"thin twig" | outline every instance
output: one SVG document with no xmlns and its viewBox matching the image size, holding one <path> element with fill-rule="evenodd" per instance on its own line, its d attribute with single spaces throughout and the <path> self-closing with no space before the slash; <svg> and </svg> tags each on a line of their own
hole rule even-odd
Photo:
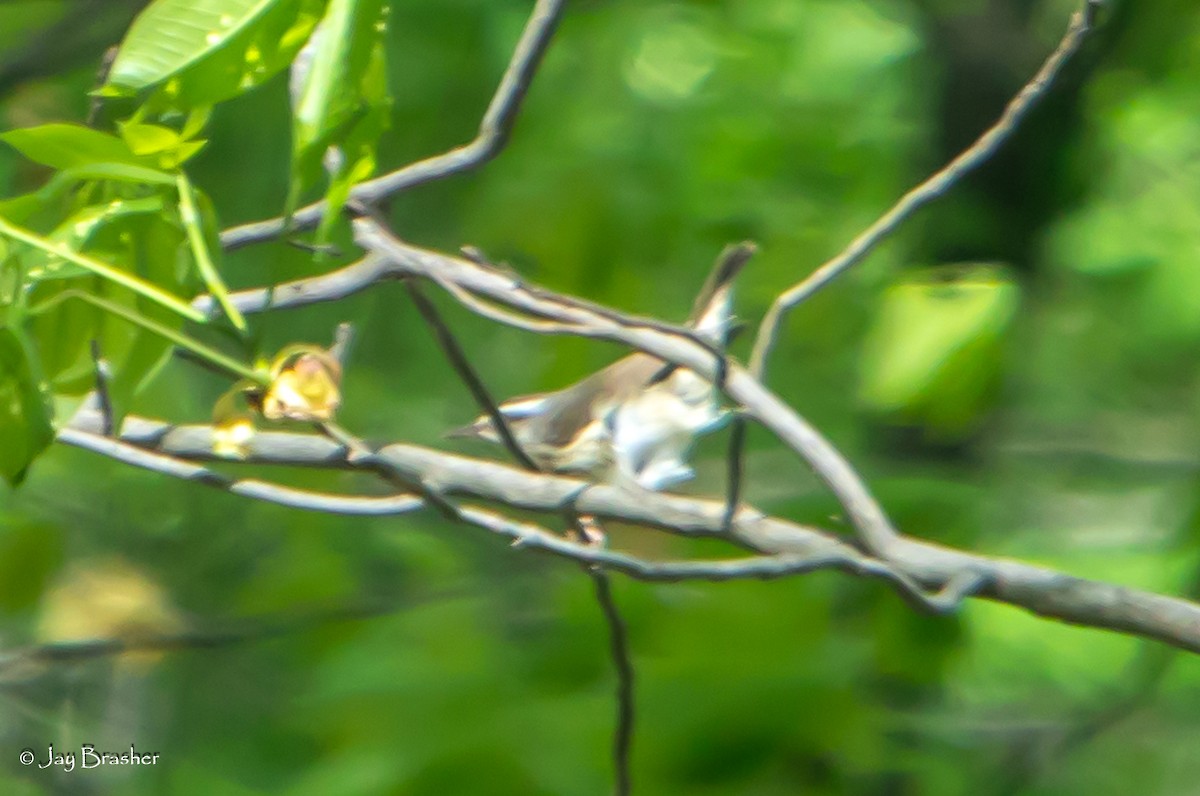
<svg viewBox="0 0 1200 796">
<path fill-rule="evenodd" d="M 767 359 L 775 342 L 785 314 L 860 261 L 920 208 L 945 194 L 969 173 L 985 162 L 1010 139 L 1029 112 L 1048 92 L 1064 65 L 1077 51 L 1092 28 L 1100 0 L 1085 0 L 1083 9 L 1073 15 L 1065 36 L 1037 73 L 1008 104 L 997 122 L 947 165 L 907 193 L 889 210 L 856 238 L 849 246 L 810 275 L 778 296 L 761 323 L 749 363 L 749 371 L 761 380 L 764 376 Z"/>
<path fill-rule="evenodd" d="M 518 545 L 570 559 L 588 568 L 614 569 L 641 580 L 655 581 L 763 579 L 784 577 L 826 569 L 838 569 L 890 582 L 902 596 L 922 609 L 940 614 L 955 609 L 963 598 L 990 582 L 982 576 L 952 577 L 942 592 L 930 597 L 918 581 L 878 560 L 867 558 L 842 545 L 827 545 L 805 554 L 763 555 L 740 559 L 705 561 L 653 562 L 586 544 L 572 542 L 527 522 L 519 522 L 475 507 L 454 505 L 424 478 L 416 478 L 397 467 L 384 452 L 353 452 L 356 445 L 336 442 L 351 455 L 346 462 L 368 468 L 385 477 L 420 492 L 423 501 L 407 495 L 407 501 L 392 506 L 405 511 L 431 504 L 452 520 L 482 528 L 509 537 Z M 272 485 L 239 481 L 171 455 L 144 450 L 128 442 L 104 438 L 76 427 L 60 431 L 60 441 L 97 452 L 128 464 L 243 495 L 289 505 L 332 511 L 344 508 L 350 513 L 382 499 L 348 498 L 301 493 Z M 630 667 L 625 646 L 621 648 L 626 656 L 615 660 L 619 677 L 624 678 Z M 627 747 L 633 727 L 619 723 L 616 731 Z M 621 709 L 621 721 L 633 721 L 633 711 Z M 164 444 L 169 434 L 153 434 L 153 443 Z M 619 685 L 622 691 L 632 693 L 632 681 Z M 607 619 L 616 606 L 604 606 Z M 212 452 L 210 444 L 199 446 L 206 453 Z M 613 634 L 624 632 L 614 625 Z"/>
<path fill-rule="evenodd" d="M 335 329 L 332 343 L 328 351 L 329 355 L 344 369 L 347 363 L 350 349 L 354 339 L 354 328 L 351 322 L 340 322 Z"/>
<path fill-rule="evenodd" d="M 634 685 L 635 671 L 632 663 L 625 624 L 616 605 L 608 575 L 602 570 L 594 568 L 589 570 L 594 586 L 596 598 L 602 609 L 609 631 L 610 652 L 617 668 L 617 687 L 616 691 L 617 713 L 612 752 L 614 761 L 616 796 L 628 796 L 631 792 L 630 754 L 632 745 L 635 716 Z"/>
<path fill-rule="evenodd" d="M 444 353 L 482 410 L 487 414 L 504 445 L 518 462 L 527 469 L 537 472 L 540 468 L 522 448 L 513 434 L 501 411 L 470 363 L 461 347 L 433 304 L 424 294 L 414 280 L 405 280 L 405 285 L 416 307 L 430 328 Z"/>
<path fill-rule="evenodd" d="M 276 310 L 294 309 L 318 303 L 334 302 L 347 298 L 375 285 L 400 277 L 385 258 L 369 255 L 349 264 L 318 276 L 238 291 L 230 295 L 231 302 L 245 315 L 255 314 Z M 207 318 L 213 318 L 219 307 L 212 296 L 202 294 L 193 300 L 191 306 Z"/>
<path fill-rule="evenodd" d="M 734 519 L 741 502 L 741 489 L 744 461 L 743 456 L 746 431 L 746 420 L 740 412 L 736 412 L 731 424 L 729 445 L 727 455 L 727 490 L 726 507 L 722 525 L 728 528 L 732 528 Z"/>
<path fill-rule="evenodd" d="M 597 567 L 589 566 L 584 568 L 594 583 L 596 597 L 609 628 L 612 654 L 617 673 L 617 721 L 615 726 L 613 747 L 616 793 L 622 796 L 629 793 L 629 751 L 632 740 L 634 715 L 633 690 L 634 670 L 630 659 L 624 624 L 612 593 L 608 575 Z M 405 284 L 419 312 L 430 327 L 443 351 L 477 402 L 487 415 L 505 446 L 517 461 L 530 472 L 540 472 L 541 468 L 522 448 L 495 401 L 470 363 L 461 347 L 433 304 L 424 294 L 414 280 L 406 279 Z M 569 512 L 567 519 L 575 528 L 582 543 L 589 540 L 583 517 Z"/>
<path fill-rule="evenodd" d="M 372 470 L 384 480 L 405 491 L 419 495 L 423 502 L 439 511 L 445 518 L 456 521 L 460 519 L 459 508 L 448 499 L 437 486 L 425 477 L 414 477 L 394 467 L 386 459 L 379 456 L 377 450 L 335 422 L 329 421 L 313 423 L 315 428 L 345 449 L 348 460 L 360 463 Z"/>
<path fill-rule="evenodd" d="M 106 438 L 114 435 L 114 413 L 109 386 L 111 378 L 111 368 L 107 360 L 103 358 L 98 340 L 93 338 L 90 342 L 90 351 L 93 362 L 94 372 L 94 390 L 95 404 L 102 417 L 102 433 Z"/>
<path fill-rule="evenodd" d="M 503 150 L 533 78 L 561 18 L 565 0 L 538 0 L 531 14 L 502 79 L 482 119 L 478 133 L 472 141 L 442 154 L 422 160 L 354 187 L 350 194 L 351 199 L 370 204 L 377 203 L 404 190 L 475 168 L 489 161 Z M 289 222 L 281 217 L 231 228 L 221 233 L 221 245 L 227 251 L 276 238 L 288 231 L 310 229 L 319 223 L 325 212 L 325 201 L 319 201 L 296 211 Z"/>
<path fill-rule="evenodd" d="M 539 320 L 534 320 L 502 309 L 489 302 L 483 300 L 449 280 L 440 278 L 436 275 L 431 275 L 431 280 L 444 289 L 465 307 L 481 316 L 512 327 L 540 334 L 573 334 L 581 336 L 588 336 L 588 328 L 577 324 L 568 324 Z"/>
<path fill-rule="evenodd" d="M 976 555 L 902 537 L 897 543 L 895 563 L 868 557 L 830 534 L 761 515 L 744 508 L 736 514 L 732 539 L 722 527 L 725 504 L 651 493 L 634 496 L 616 487 L 594 484 L 578 498 L 578 512 L 690 535 L 716 536 L 768 554 L 724 561 L 653 562 L 571 541 L 534 526 L 467 506 L 457 508 L 453 519 L 480 526 L 511 539 L 519 546 L 540 550 L 587 565 L 596 565 L 648 581 L 759 579 L 784 577 L 828 569 L 886 581 L 922 610 L 940 613 L 955 609 L 964 597 L 977 595 L 1021 606 L 1045 616 L 1155 638 L 1200 652 L 1200 604 L 1073 577 L 1020 562 Z M 404 480 L 435 484 L 439 495 L 460 495 L 501 503 L 513 508 L 557 514 L 586 484 L 575 479 L 526 472 L 493 462 L 474 460 L 407 445 L 388 445 L 362 457 L 348 457 L 345 446 L 315 435 L 262 432 L 255 437 L 246 462 L 358 469 L 378 473 L 386 468 Z M 82 411 L 60 437 L 62 441 L 91 449 L 134 465 L 222 488 L 228 484 L 216 478 L 191 476 L 189 470 L 203 468 L 179 458 L 212 459 L 212 427 L 176 427 L 128 417 L 119 440 L 108 440 L 94 433 L 100 422 L 95 412 Z M 134 446 L 144 446 L 173 456 L 135 456 L 146 452 Z M 941 589 L 931 596 L 926 588 Z"/>
<path fill-rule="evenodd" d="M 954 611 L 966 597 L 973 596 L 990 584 L 989 577 L 971 570 L 964 570 L 954 576 L 937 592 L 931 594 L 915 579 L 883 562 L 854 552 L 847 555 L 848 548 L 829 548 L 801 554 L 760 555 L 737 559 L 694 561 L 650 561 L 626 554 L 568 540 L 532 524 L 515 521 L 501 515 L 471 507 L 462 507 L 461 516 L 465 522 L 514 539 L 514 546 L 547 553 L 579 562 L 592 568 L 619 571 L 635 579 L 653 582 L 672 582 L 698 580 L 717 582 L 746 579 L 774 579 L 830 569 L 835 569 L 889 583 L 903 599 L 924 612 L 940 615 Z M 618 662 L 618 673 L 626 664 Z"/>
<path fill-rule="evenodd" d="M 548 290 L 533 284 L 522 282 L 518 287 L 536 298 L 561 304 L 570 308 L 584 310 L 595 315 L 615 322 L 632 329 L 647 329 L 681 337 L 703 348 L 711 354 L 715 362 L 714 368 L 718 375 L 725 364 L 725 357 L 721 346 L 709 340 L 690 327 L 621 312 L 592 301 Z"/>
</svg>

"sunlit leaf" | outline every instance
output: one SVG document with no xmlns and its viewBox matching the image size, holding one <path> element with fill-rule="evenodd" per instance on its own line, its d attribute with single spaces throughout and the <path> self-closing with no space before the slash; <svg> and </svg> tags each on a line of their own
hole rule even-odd
<svg viewBox="0 0 1200 796">
<path fill-rule="evenodd" d="M 386 60 L 382 40 L 386 30 L 386 8 L 380 0 L 332 0 L 328 11 L 293 71 L 292 88 L 294 108 L 292 181 L 288 205 L 289 211 L 295 207 L 302 192 L 317 181 L 323 162 L 330 172 L 329 203 L 321 237 L 325 238 L 329 220 L 337 217 L 353 184 L 370 176 L 375 169 L 375 150 L 378 139 L 387 126 L 390 107 L 386 81 Z"/>
<path fill-rule="evenodd" d="M 194 263 L 209 292 L 217 301 L 234 327 L 241 332 L 246 332 L 246 321 L 233 302 L 213 260 L 213 255 L 220 252 L 220 248 L 211 246 L 205 235 L 205 221 L 199 209 L 199 195 L 182 172 L 178 175 L 179 217 L 187 233 Z M 210 223 L 209 230 L 215 230 L 215 223 Z"/>
<path fill-rule="evenodd" d="M 132 151 L 141 156 L 152 157 L 163 169 L 176 169 L 200 151 L 207 142 L 203 140 L 188 140 L 183 133 L 162 125 L 133 122 L 118 124 L 122 137 Z"/>
<path fill-rule="evenodd" d="M 61 224 L 48 236 L 49 240 L 65 244 L 72 250 L 80 251 L 89 246 L 94 235 L 104 226 L 131 215 L 156 214 L 164 210 L 162 197 L 152 196 L 139 199 L 116 200 L 100 205 L 84 207 Z M 27 270 L 26 278 L 32 282 L 54 279 L 73 278 L 92 275 L 90 271 L 76 264 L 55 255 L 45 254 L 39 263 Z"/>
<path fill-rule="evenodd" d="M 1013 317 L 1018 303 L 1018 287 L 998 268 L 977 265 L 959 269 L 935 269 L 889 288 L 866 340 L 860 364 L 859 400 L 868 411 L 892 420 L 923 425 L 936 436 L 954 437 L 966 431 L 974 423 L 997 373 L 999 344 Z"/>
<path fill-rule="evenodd" d="M 141 384 L 169 353 L 172 342 L 84 301 L 63 301 L 49 310 L 41 312 L 32 320 L 31 331 L 41 353 L 44 370 L 57 394 L 77 395 L 93 388 L 95 367 L 90 351 L 91 340 L 96 340 L 111 372 L 109 387 L 116 418 L 121 418 Z M 187 270 L 179 267 L 184 233 L 180 226 L 165 217 L 162 197 L 149 197 L 137 200 L 115 201 L 102 206 L 84 208 L 52 233 L 51 238 L 88 253 L 120 270 L 177 293 L 190 293 L 194 283 L 187 279 Z M 40 307 L 73 291 L 96 295 L 169 329 L 180 329 L 183 319 L 176 313 L 144 299 L 125 288 L 97 278 L 74 263 L 46 262 L 41 273 L 35 271 L 30 301 Z"/>
<path fill-rule="evenodd" d="M 98 259 L 73 250 L 68 247 L 10 223 L 0 217 L 0 234 L 27 245 L 46 254 L 59 256 L 86 269 L 96 276 L 132 291 L 146 299 L 185 318 L 200 322 L 205 320 L 204 315 L 175 295 L 171 294 L 152 282 L 137 277 Z"/>
<path fill-rule="evenodd" d="M 111 181 L 124 183 L 166 186 L 174 185 L 175 179 L 173 175 L 155 168 L 119 163 L 95 163 L 75 167 L 60 173 L 62 176 L 77 180 Z"/>
<path fill-rule="evenodd" d="M 155 103 L 168 107 L 199 108 L 233 97 L 255 87 L 286 67 L 309 35 L 324 6 L 323 0 L 155 0 L 134 22 L 121 45 L 101 95 L 130 96 L 156 88 Z"/>
<path fill-rule="evenodd" d="M 15 148 L 30 160 L 58 170 L 65 170 L 102 163 L 151 168 L 155 166 L 155 160 L 140 156 L 132 151 L 125 141 L 118 137 L 78 125 L 64 124 L 49 124 L 36 127 L 11 130 L 0 135 L 0 139 Z"/>
<path fill-rule="evenodd" d="M 32 321 L 31 330 L 40 353 L 43 372 L 57 394 L 79 394 L 91 389 L 94 383 L 94 365 L 90 351 L 90 340 L 102 338 L 103 316 L 96 308 L 81 304 L 67 306 L 45 317 L 35 316 Z M 163 206 L 161 198 L 150 197 L 142 200 L 117 201 L 82 208 L 63 222 L 46 237 L 48 241 L 62 244 L 74 251 L 86 251 L 123 270 L 127 269 L 124 254 L 96 245 L 96 239 L 110 224 L 128 229 L 125 223 L 131 216 L 159 213 Z M 34 303 L 40 303 L 58 294 L 72 289 L 104 292 L 104 286 L 86 269 L 73 262 L 40 250 L 32 250 L 27 258 L 31 264 L 26 273 Z M 109 353 L 119 353 L 123 347 L 110 340 L 104 340 Z"/>
</svg>

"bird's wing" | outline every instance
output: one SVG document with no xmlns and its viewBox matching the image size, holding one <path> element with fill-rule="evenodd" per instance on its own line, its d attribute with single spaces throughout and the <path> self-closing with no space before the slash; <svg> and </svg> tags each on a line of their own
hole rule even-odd
<svg viewBox="0 0 1200 796">
<path fill-rule="evenodd" d="M 641 390 L 662 366 L 662 361 L 647 354 L 638 352 L 617 361 L 600 371 L 548 397 L 548 411 L 531 421 L 538 424 L 544 432 L 544 436 L 539 435 L 548 445 L 567 445 L 581 429 L 591 422 L 604 416 L 612 406 L 620 403 Z"/>
</svg>

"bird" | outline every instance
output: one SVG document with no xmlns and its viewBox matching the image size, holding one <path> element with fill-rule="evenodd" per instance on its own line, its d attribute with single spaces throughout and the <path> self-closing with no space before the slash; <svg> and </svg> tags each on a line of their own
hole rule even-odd
<svg viewBox="0 0 1200 796">
<path fill-rule="evenodd" d="M 657 492 L 692 478 L 695 470 L 685 462 L 695 436 L 720 428 L 728 418 L 712 383 L 689 369 L 673 366 L 647 353 L 637 351 L 591 375 L 558 391 L 514 397 L 497 405 L 513 437 L 524 453 L 543 471 L 586 476 L 592 480 Z M 688 324 L 700 337 L 723 349 L 733 332 L 732 293 L 734 280 L 755 251 L 755 245 L 747 242 L 725 248 L 697 297 Z M 446 433 L 448 438 L 470 438 L 496 443 L 503 442 L 489 415 L 483 413 L 470 424 Z"/>
</svg>

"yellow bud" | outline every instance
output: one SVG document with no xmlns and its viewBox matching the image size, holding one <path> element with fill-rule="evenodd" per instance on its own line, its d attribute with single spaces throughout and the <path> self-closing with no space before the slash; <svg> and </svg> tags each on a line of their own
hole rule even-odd
<svg viewBox="0 0 1200 796">
<path fill-rule="evenodd" d="M 262 415 L 271 420 L 326 421 L 331 419 L 341 404 L 340 384 L 341 366 L 326 352 L 316 348 L 278 358 L 272 370 L 273 378 L 262 399 Z"/>
</svg>

